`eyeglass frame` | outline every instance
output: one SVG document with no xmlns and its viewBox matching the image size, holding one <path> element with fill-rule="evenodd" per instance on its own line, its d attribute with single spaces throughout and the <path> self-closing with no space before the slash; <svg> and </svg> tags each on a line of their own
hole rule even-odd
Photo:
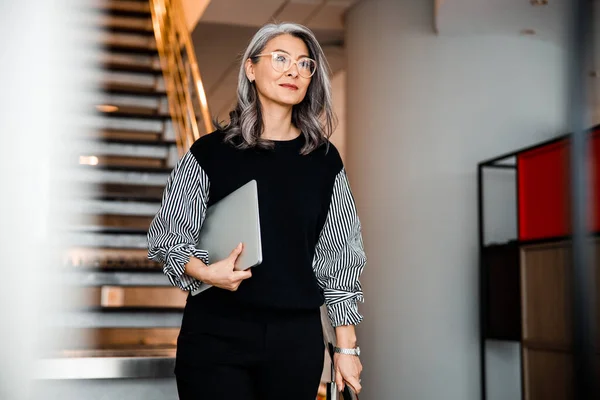
<svg viewBox="0 0 600 400">
<path fill-rule="evenodd" d="M 294 64 L 297 66 L 298 74 L 306 79 L 310 78 L 316 73 L 317 69 L 317 61 L 309 57 L 302 57 L 301 59 L 297 60 L 293 60 L 290 55 L 284 52 L 278 51 L 272 51 L 274 52 L 259 54 L 255 55 L 254 57 L 268 56 L 272 56 L 271 63 L 272 67 L 276 72 L 280 72 L 275 69 L 275 67 L 273 63 L 273 54 L 283 54 L 289 56 L 290 56 L 291 62 L 289 67 L 281 72 L 281 73 L 285 73 L 291 69 Z M 301 75 L 300 70 L 297 65 L 300 60 L 305 60 L 303 59 L 308 59 L 314 62 L 315 64 L 315 68 L 313 72 L 311 73 L 309 77 L 305 77 Z"/>
</svg>

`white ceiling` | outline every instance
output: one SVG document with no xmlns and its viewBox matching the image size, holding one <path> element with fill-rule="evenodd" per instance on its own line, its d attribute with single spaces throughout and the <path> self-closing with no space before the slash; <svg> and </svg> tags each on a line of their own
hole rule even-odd
<svg viewBox="0 0 600 400">
<path fill-rule="evenodd" d="M 274 18 L 280 21 L 290 21 L 302 23 L 313 29 L 343 29 L 343 15 L 348 8 L 358 1 L 356 0 L 212 0 L 202 17 L 200 22 L 208 22 L 237 25 L 259 27 Z"/>
<path fill-rule="evenodd" d="M 343 46 L 344 32 L 343 19 L 345 12 L 358 0 L 212 0 L 192 33 L 192 37 L 202 77 L 207 94 L 211 114 L 218 115 L 220 119 L 226 118 L 229 110 L 235 103 L 236 97 L 237 75 L 239 71 L 241 54 L 258 28 L 266 23 L 275 21 L 279 22 L 286 21 L 301 23 L 313 30 L 324 50 L 333 74 L 345 67 L 345 54 Z"/>
</svg>

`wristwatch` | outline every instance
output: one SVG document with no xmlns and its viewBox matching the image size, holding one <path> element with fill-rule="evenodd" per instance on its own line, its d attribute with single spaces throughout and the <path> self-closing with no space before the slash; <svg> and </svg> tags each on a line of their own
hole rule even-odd
<svg viewBox="0 0 600 400">
<path fill-rule="evenodd" d="M 351 349 L 345 348 L 340 348 L 336 346 L 335 348 L 334 346 L 334 352 L 347 355 L 360 356 L 361 351 L 359 346 L 355 346 L 357 347 Z"/>
</svg>

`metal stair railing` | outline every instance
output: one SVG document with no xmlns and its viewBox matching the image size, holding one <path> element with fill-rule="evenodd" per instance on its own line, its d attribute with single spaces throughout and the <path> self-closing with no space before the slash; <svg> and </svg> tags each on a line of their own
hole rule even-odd
<svg viewBox="0 0 600 400">
<path fill-rule="evenodd" d="M 173 122 L 179 155 L 182 156 L 197 138 L 201 136 L 198 122 L 200 114 L 206 133 L 212 132 L 213 128 L 208 105 L 190 33 L 186 25 L 181 0 L 150 0 L 150 6 L 155 36 L 166 88 L 170 112 Z"/>
</svg>

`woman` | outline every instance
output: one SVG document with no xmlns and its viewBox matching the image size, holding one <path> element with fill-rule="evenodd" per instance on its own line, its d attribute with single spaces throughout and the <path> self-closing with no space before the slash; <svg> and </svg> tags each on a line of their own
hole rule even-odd
<svg viewBox="0 0 600 400">
<path fill-rule="evenodd" d="M 179 337 L 175 371 L 180 399 L 241 400 L 315 400 L 323 368 L 324 346 L 319 307 L 325 302 L 330 320 L 336 331 L 336 381 L 340 387 L 347 383 L 359 392 L 361 367 L 354 326 L 362 320 L 356 303 L 363 300 L 359 277 L 366 262 L 358 218 L 342 161 L 336 148 L 328 141 L 334 126 L 328 66 L 321 48 L 311 30 L 296 23 L 267 24 L 256 33 L 245 52 L 239 74 L 237 107 L 230 113 L 230 122 L 196 141 L 175 167 L 167 183 L 161 206 L 149 229 L 149 258 L 164 263 L 164 270 L 173 285 L 190 292 L 204 282 L 214 286 L 196 296 L 188 296 Z M 225 260 L 212 260 L 207 252 L 195 247 L 207 208 L 252 179 L 258 183 L 263 262 L 251 270 L 234 272 L 233 265 L 244 247 L 240 243 Z"/>
</svg>

